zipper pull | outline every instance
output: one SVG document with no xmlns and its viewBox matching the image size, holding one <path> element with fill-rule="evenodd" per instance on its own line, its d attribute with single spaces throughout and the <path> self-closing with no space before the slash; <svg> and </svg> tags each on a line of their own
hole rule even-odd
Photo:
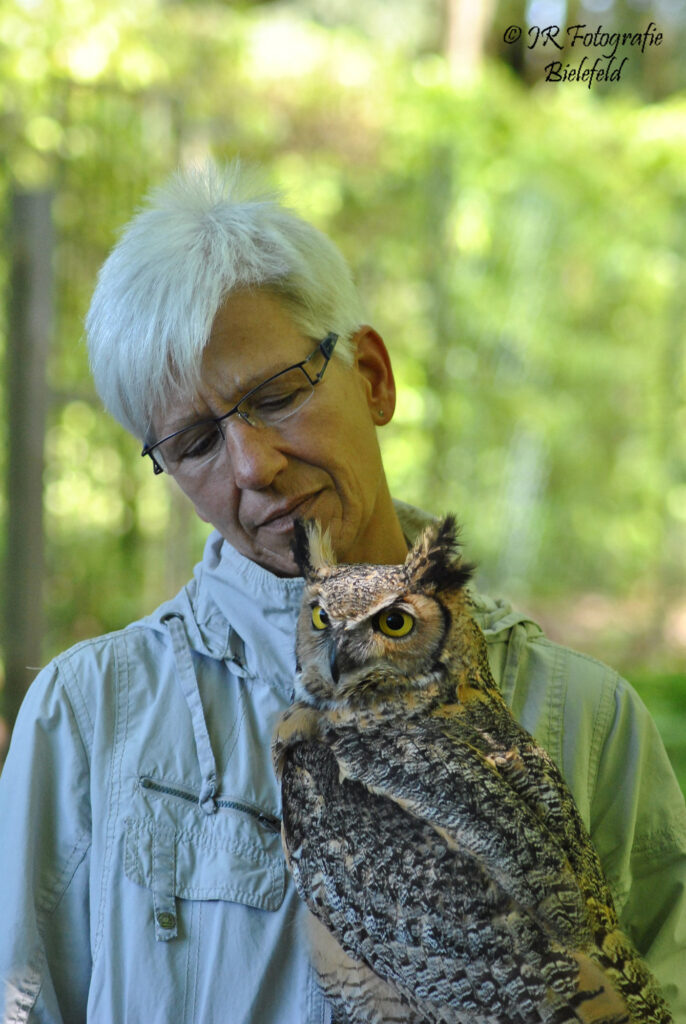
<svg viewBox="0 0 686 1024">
<path fill-rule="evenodd" d="M 203 811 L 209 816 L 216 813 L 218 809 L 215 795 L 217 787 L 216 779 L 216 775 L 213 771 L 203 782 L 198 802 Z"/>
<path fill-rule="evenodd" d="M 260 813 L 257 816 L 259 822 L 270 831 L 277 833 L 281 831 L 281 820 L 271 815 Z"/>
</svg>

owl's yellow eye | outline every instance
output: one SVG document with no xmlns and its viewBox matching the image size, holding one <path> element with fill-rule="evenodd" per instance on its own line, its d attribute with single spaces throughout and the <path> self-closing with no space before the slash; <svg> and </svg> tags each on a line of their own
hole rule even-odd
<svg viewBox="0 0 686 1024">
<path fill-rule="evenodd" d="M 327 628 L 329 624 L 329 617 L 325 610 L 319 605 L 312 606 L 312 622 L 315 628 L 319 630 L 323 630 Z"/>
<path fill-rule="evenodd" d="M 376 623 L 379 630 L 387 636 L 394 638 L 404 637 L 410 633 L 414 626 L 414 618 L 408 613 L 402 610 L 395 608 L 382 612 L 377 616 Z"/>
</svg>

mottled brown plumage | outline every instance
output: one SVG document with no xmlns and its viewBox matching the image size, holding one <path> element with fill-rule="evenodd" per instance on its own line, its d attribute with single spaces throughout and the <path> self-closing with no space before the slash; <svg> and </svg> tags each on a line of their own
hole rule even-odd
<svg viewBox="0 0 686 1024">
<path fill-rule="evenodd" d="M 552 759 L 513 718 L 491 676 L 484 638 L 471 615 L 466 585 L 472 570 L 457 560 L 455 521 L 450 517 L 425 531 L 402 566 L 335 565 L 317 530 L 300 530 L 295 550 L 307 582 L 298 625 L 296 702 L 282 718 L 274 738 L 274 763 L 282 784 L 284 849 L 296 886 L 311 911 L 313 959 L 340 1024 L 389 1021 L 441 1024 L 572 1024 L 666 1024 L 672 1019 L 646 966 L 621 930 L 598 858 L 569 791 Z"/>
</svg>

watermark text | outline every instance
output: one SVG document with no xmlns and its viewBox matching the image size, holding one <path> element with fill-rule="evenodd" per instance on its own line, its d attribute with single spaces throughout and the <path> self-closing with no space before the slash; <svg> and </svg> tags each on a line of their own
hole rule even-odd
<svg viewBox="0 0 686 1024">
<path fill-rule="evenodd" d="M 526 45 L 529 50 L 550 48 L 558 51 L 575 49 L 579 51 L 591 49 L 601 51 L 594 59 L 585 53 L 579 64 L 569 63 L 564 65 L 558 58 L 545 65 L 545 80 L 551 82 L 585 82 L 589 88 L 596 82 L 616 82 L 621 80 L 622 72 L 629 58 L 629 53 L 620 57 L 619 51 L 627 49 L 644 54 L 646 49 L 662 45 L 663 35 L 652 20 L 644 30 L 639 32 L 610 32 L 600 25 L 594 28 L 582 23 L 569 26 L 563 31 L 559 25 L 540 26 L 532 25 L 526 32 Z M 523 33 L 520 25 L 510 25 L 503 34 L 504 42 L 511 45 L 522 39 Z"/>
</svg>

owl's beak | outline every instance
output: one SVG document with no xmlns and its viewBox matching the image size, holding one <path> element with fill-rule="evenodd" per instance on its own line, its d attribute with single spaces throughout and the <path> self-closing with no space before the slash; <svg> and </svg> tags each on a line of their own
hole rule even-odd
<svg viewBox="0 0 686 1024">
<path fill-rule="evenodd" d="M 332 643 L 330 647 L 329 665 L 332 678 L 334 684 L 337 684 L 339 679 L 340 673 L 336 653 L 336 646 Z"/>
</svg>

